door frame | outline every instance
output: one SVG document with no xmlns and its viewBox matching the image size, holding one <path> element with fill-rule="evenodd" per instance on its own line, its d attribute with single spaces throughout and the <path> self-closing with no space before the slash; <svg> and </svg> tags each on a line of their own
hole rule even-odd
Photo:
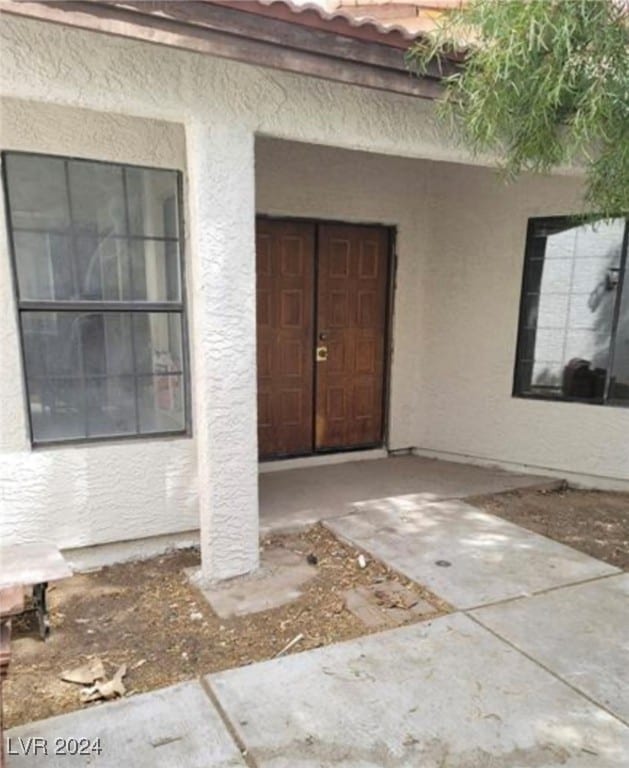
<svg viewBox="0 0 629 768">
<path fill-rule="evenodd" d="M 382 404 L 382 440 L 377 445 L 329 449 L 262 459 L 259 463 L 267 463 L 288 461 L 299 458 L 311 458 L 371 450 L 386 449 L 389 443 L 391 375 L 394 343 L 393 338 L 393 326 L 397 268 L 397 225 L 371 221 L 357 221 L 288 215 L 256 213 L 256 220 L 287 221 L 314 225 L 314 284 L 317 285 L 318 267 L 319 225 L 335 225 L 379 227 L 388 233 L 388 262 L 386 293 L 384 346 L 384 362 Z M 314 405 L 314 394 L 316 390 L 316 364 L 314 368 L 312 416 L 314 436 L 314 421 L 316 417 L 316 409 Z M 318 306 L 317 293 L 315 289 L 314 304 L 314 317 L 316 322 Z M 257 357 L 256 359 L 256 391 L 257 387 Z"/>
</svg>

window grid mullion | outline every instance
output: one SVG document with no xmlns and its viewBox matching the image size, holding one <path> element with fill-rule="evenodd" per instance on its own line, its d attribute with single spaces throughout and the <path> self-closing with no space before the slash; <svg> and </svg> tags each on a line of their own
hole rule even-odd
<svg viewBox="0 0 629 768">
<path fill-rule="evenodd" d="M 135 419 L 136 433 L 140 434 L 140 427 L 139 404 L 137 371 L 138 373 L 135 333 L 135 317 L 132 312 L 130 315 L 131 351 L 134 375 L 133 379 Z M 122 167 L 122 173 L 125 219 L 125 230 L 128 235 L 130 231 L 129 200 L 128 196 L 127 175 L 126 168 Z M 129 279 L 129 288 L 131 298 L 135 297 L 133 278 L 133 253 L 130 252 L 127 258 Z"/>
<path fill-rule="evenodd" d="M 524 264 L 518 339 L 518 349 L 516 355 L 514 394 L 534 398 L 538 396 L 534 390 L 557 389 L 555 385 L 533 384 L 532 379 L 526 387 L 519 380 L 525 368 L 537 364 L 543 364 L 550 362 L 521 356 L 524 334 L 544 330 L 556 332 L 563 340 L 564 355 L 561 364 L 565 365 L 565 348 L 568 331 L 586 331 L 593 332 L 595 328 L 568 328 L 568 317 L 572 301 L 580 296 L 592 295 L 582 291 L 576 292 L 572 290 L 576 266 L 579 260 L 575 252 L 572 257 L 560 257 L 565 261 L 570 260 L 572 264 L 570 283 L 571 290 L 567 292 L 559 291 L 548 291 L 544 296 L 565 296 L 568 300 L 566 315 L 566 323 L 563 329 L 550 327 L 546 328 L 537 324 L 537 319 L 534 326 L 524 325 L 527 301 L 530 297 L 541 298 L 542 294 L 541 290 L 531 290 L 530 284 L 533 264 L 537 262 L 546 263 L 546 255 L 540 257 L 532 245 L 539 240 L 547 240 L 533 233 L 534 226 L 541 220 L 529 220 Z M 616 341 L 619 328 L 623 291 L 629 284 L 627 280 L 627 263 L 629 259 L 629 218 L 624 218 L 624 228 L 622 239 L 618 276 L 611 314 L 611 323 L 608 327 L 607 350 L 605 377 L 600 395 L 583 397 L 571 396 L 559 393 L 551 399 L 607 404 L 613 400 L 609 398 L 614 370 L 614 358 L 616 351 Z M 556 258 L 549 261 L 553 263 L 561 259 Z"/>
<path fill-rule="evenodd" d="M 70 179 L 69 159 L 64 159 L 64 170 L 67 198 L 70 230 L 71 266 L 73 285 L 73 291 L 75 296 L 80 296 L 80 286 L 74 222 L 72 195 Z M 77 340 L 83 411 L 83 429 L 85 437 L 89 438 L 88 400 L 87 395 L 87 388 L 85 376 L 85 359 L 83 345 L 83 334 L 80 322 L 77 326 L 77 332 L 78 336 Z"/>
<path fill-rule="evenodd" d="M 86 380 L 115 379 L 130 379 L 134 377 L 140 379 L 163 378 L 171 377 L 173 378 L 184 375 L 184 371 L 180 369 L 179 370 L 159 372 L 152 371 L 144 373 L 140 372 L 132 373 L 122 373 L 86 374 Z M 63 374 L 52 374 L 48 375 L 40 374 L 30 376 L 31 381 L 60 380 L 80 380 L 80 376 L 74 376 Z"/>
<path fill-rule="evenodd" d="M 149 302 L 130 302 L 102 301 L 89 300 L 85 301 L 73 301 L 23 300 L 18 303 L 19 311 L 62 312 L 77 312 L 82 313 L 105 312 L 117 312 L 122 313 L 129 312 L 164 313 L 183 314 L 183 305 L 179 303 Z"/>
<path fill-rule="evenodd" d="M 611 387 L 611 383 L 615 360 L 616 345 L 616 341 L 621 310 L 625 283 L 629 245 L 629 218 L 625 220 L 625 226 L 620 256 L 618 278 L 616 289 L 615 301 L 613 310 L 610 337 L 610 344 L 607 369 L 604 392 L 604 402 L 607 403 L 609 399 Z"/>
<path fill-rule="evenodd" d="M 183 288 L 182 240 L 181 175 L 175 173 L 176 195 L 177 236 L 131 234 L 131 190 L 127 184 L 132 180 L 127 166 L 115 163 L 103 163 L 104 166 L 117 166 L 122 177 L 125 232 L 113 236 L 119 241 L 126 241 L 130 251 L 147 241 L 164 244 L 166 261 L 172 254 L 169 244 L 176 245 L 180 293 L 177 301 L 144 301 L 135 299 L 135 283 L 142 272 L 136 273 L 130 252 L 127 266 L 129 282 L 130 300 L 121 301 L 80 299 L 83 289 L 81 243 L 79 239 L 83 234 L 75 217 L 78 212 L 78 191 L 73 188 L 73 165 L 84 160 L 28 153 L 2 153 L 2 158 L 9 154 L 19 154 L 25 156 L 58 159 L 58 200 L 67 204 L 68 226 L 60 233 L 49 228 L 39 229 L 33 217 L 28 218 L 24 227 L 13 227 L 8 191 L 10 179 L 6 171 L 6 163 L 2 162 L 2 173 L 7 200 L 7 213 L 17 311 L 20 322 L 21 344 L 31 437 L 33 445 L 55 445 L 142 437 L 178 435 L 189 433 L 189 394 L 186 363 L 187 359 L 186 309 Z M 56 234 L 65 235 L 65 254 L 60 251 L 58 256 L 66 261 L 64 283 L 69 288 L 70 300 L 60 300 L 56 298 L 61 289 L 52 284 L 51 299 L 21 299 L 17 271 L 17 258 L 13 234 L 20 231 L 33 232 L 45 237 Z M 86 331 L 82 316 L 100 313 L 106 320 L 107 312 L 129 315 L 131 335 L 127 348 L 131 355 L 128 374 L 89 374 L 87 368 L 89 362 Z M 74 345 L 68 337 L 68 353 L 75 357 L 73 364 L 70 358 L 65 362 L 65 351 L 59 370 L 64 370 L 69 363 L 75 375 L 69 376 L 51 373 L 51 365 L 54 358 L 46 354 L 37 366 L 33 358 L 33 369 L 41 371 L 31 377 L 26 370 L 24 324 L 29 322 L 27 312 L 31 317 L 29 328 L 36 338 L 34 343 L 47 345 L 46 335 L 49 331 L 45 317 L 36 317 L 47 313 L 60 317 L 77 314 L 76 322 L 70 323 L 72 336 L 77 336 Z M 167 348 L 171 349 L 179 341 L 181 359 L 175 370 L 139 372 L 139 339 L 134 331 L 142 313 L 167 315 L 166 324 L 168 337 Z M 88 410 L 90 381 L 94 380 L 125 379 L 133 378 L 133 391 L 135 414 L 135 433 L 117 430 L 123 425 L 114 422 L 115 414 L 103 420 L 109 401 L 100 402 L 98 397 L 93 401 L 97 412 Z M 46 406 L 45 393 L 41 390 L 42 382 L 54 384 L 55 380 L 68 380 L 68 390 L 57 394 L 51 412 L 58 420 L 67 414 L 74 419 L 74 427 L 70 426 L 70 432 L 65 432 L 60 420 L 57 425 L 51 422 L 52 430 L 35 429 L 33 422 L 33 402 Z M 155 402 L 150 409 L 151 420 L 145 426 L 149 432 L 140 432 L 140 379 L 178 382 L 171 385 L 175 389 L 169 389 L 167 404 Z M 133 421 L 130 396 L 118 403 L 118 393 L 111 406 L 127 408 L 127 423 L 130 428 Z M 108 348 L 104 334 L 106 372 L 118 337 L 117 332 L 112 340 L 114 347 Z M 171 326 L 175 322 L 171 316 L 179 316 L 179 339 L 173 339 Z M 35 399 L 31 400 L 29 380 L 33 382 Z M 155 193 L 152 186 L 150 195 L 163 195 L 162 189 Z M 67 333 L 62 325 L 54 334 Z M 153 339 L 153 325 L 148 318 L 140 318 L 149 322 Z M 111 422 L 112 434 L 108 433 L 107 419 Z M 138 195 L 144 190 L 144 185 L 140 184 Z M 152 177 L 144 179 L 146 183 L 152 182 Z M 154 341 L 161 339 L 161 330 Z M 31 348 L 37 356 L 37 346 Z M 165 412 L 158 416 L 159 408 Z M 165 411 L 173 411 L 169 417 Z M 161 169 L 145 168 L 150 171 Z M 97 213 L 95 221 L 101 218 Z M 52 366 L 53 372 L 59 366 Z M 76 411 L 83 409 L 82 415 Z"/>
<path fill-rule="evenodd" d="M 132 234 L 107 233 L 107 239 L 122 240 L 153 241 L 171 243 L 178 243 L 179 238 L 172 236 L 144 235 Z M 61 237 L 70 235 L 72 231 L 72 226 L 65 229 L 43 228 L 20 226 L 16 226 L 12 228 L 14 232 L 43 235 L 56 235 Z M 97 233 L 93 239 L 98 239 L 102 238 L 102 233 Z"/>
</svg>

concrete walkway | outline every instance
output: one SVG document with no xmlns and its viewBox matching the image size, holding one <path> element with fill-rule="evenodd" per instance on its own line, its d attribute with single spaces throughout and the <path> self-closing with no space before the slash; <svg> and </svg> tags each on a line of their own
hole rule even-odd
<svg viewBox="0 0 629 768">
<path fill-rule="evenodd" d="M 208 679 L 226 715 L 252 759 L 252 764 L 264 768 L 317 768 L 332 766 L 351 768 L 506 768 L 554 766 L 625 767 L 629 756 L 629 727 L 467 616 L 455 613 L 425 625 L 419 624 L 298 655 L 214 675 Z"/>
<path fill-rule="evenodd" d="M 418 583 L 422 584 L 457 608 L 467 609 L 617 573 L 618 569 L 566 546 L 480 510 L 462 501 L 454 500 L 429 504 L 401 503 L 399 499 L 365 504 L 362 511 L 326 521 L 325 525 L 337 535 L 371 554 Z"/>
<path fill-rule="evenodd" d="M 201 768 L 489 768 L 625 768 L 629 763 L 629 575 L 576 551 L 487 514 L 459 500 L 436 501 L 418 497 L 416 492 L 356 498 L 342 514 L 325 522 L 340 535 L 451 601 L 456 611 L 441 618 L 286 657 L 231 670 L 155 692 L 13 729 L 7 768 L 61 767 L 68 766 Z M 52 754 L 57 737 L 100 739 L 102 754 L 76 757 Z M 34 754 L 32 738 L 44 739 L 49 751 L 46 759 Z M 443 486 L 446 494 L 458 489 L 454 481 Z"/>
</svg>

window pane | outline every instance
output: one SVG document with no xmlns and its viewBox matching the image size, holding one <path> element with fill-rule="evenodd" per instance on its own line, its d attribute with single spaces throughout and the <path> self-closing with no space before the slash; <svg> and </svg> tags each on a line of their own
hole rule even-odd
<svg viewBox="0 0 629 768">
<path fill-rule="evenodd" d="M 159 432 L 181 430 L 185 429 L 183 382 L 181 375 L 158 375 L 139 378 L 139 405 L 140 433 Z"/>
<path fill-rule="evenodd" d="M 545 391 L 552 395 L 552 390 L 555 390 L 561 386 L 562 376 L 562 372 L 561 367 L 558 363 L 546 361 L 536 361 L 533 365 L 532 377 L 537 389 L 543 393 Z"/>
<path fill-rule="evenodd" d="M 53 378 L 51 379 L 30 379 L 28 383 L 29 400 L 33 433 L 33 437 L 36 442 L 80 438 L 85 435 L 84 396 L 80 379 Z"/>
<path fill-rule="evenodd" d="M 127 240 L 108 237 L 76 237 L 76 242 L 78 293 L 74 298 L 82 300 L 97 300 L 127 301 L 132 298 L 131 291 L 130 258 Z"/>
<path fill-rule="evenodd" d="M 87 377 L 98 375 L 107 376 L 122 374 L 134 374 L 134 368 L 130 314 L 126 313 L 86 313 L 80 317 L 82 351 L 84 370 Z"/>
<path fill-rule="evenodd" d="M 143 300 L 156 302 L 181 300 L 178 244 L 174 243 L 154 240 L 142 240 L 130 242 L 133 277 L 132 299 L 139 301 Z"/>
<path fill-rule="evenodd" d="M 73 295 L 73 279 L 71 265 L 71 241 L 69 236 L 49 233 L 14 232 L 14 241 L 19 293 L 20 298 L 26 300 L 51 300 L 69 297 Z"/>
<path fill-rule="evenodd" d="M 126 168 L 126 180 L 129 205 L 130 234 L 157 237 L 178 237 L 177 184 L 177 176 L 175 172 L 149 169 L 133 168 Z"/>
<path fill-rule="evenodd" d="M 76 313 L 38 312 L 22 312 L 21 318 L 25 363 L 27 377 L 79 377 L 81 372 L 80 351 L 80 339 L 81 335 L 80 316 Z"/>
<path fill-rule="evenodd" d="M 182 290 L 180 271 L 178 173 L 87 161 L 9 153 L 5 154 L 7 191 L 18 288 L 18 306 L 34 442 L 181 430 L 185 427 Z M 163 305 L 169 312 L 142 312 L 148 302 Z M 43 302 L 39 310 L 27 308 L 25 302 Z"/>
<path fill-rule="evenodd" d="M 75 230 L 86 234 L 126 234 L 126 217 L 122 167 L 113 165 L 80 161 L 69 161 L 69 173 L 72 210 L 72 219 Z"/>
<path fill-rule="evenodd" d="M 106 378 L 86 379 L 87 436 L 110 436 L 126 434 L 132 434 L 137 433 L 135 401 L 135 384 L 133 376 Z"/>
<path fill-rule="evenodd" d="M 69 225 L 68 199 L 65 172 L 65 163 L 62 159 L 29 155 L 7 154 L 6 161 L 9 203 L 12 223 L 13 227 L 23 227 L 32 229 L 65 231 Z"/>
<path fill-rule="evenodd" d="M 175 313 L 135 313 L 133 319 L 137 372 L 141 374 L 179 372 L 183 371 L 182 348 L 182 332 L 180 315 Z"/>
<path fill-rule="evenodd" d="M 612 319 L 617 296 L 612 280 L 619 266 L 625 223 L 623 219 L 591 225 L 550 227 L 541 222 L 534 224 L 532 241 L 527 244 L 523 325 L 520 330 L 519 359 L 516 383 L 518 391 L 552 395 L 571 398 L 599 400 L 603 397 L 609 359 Z"/>
<path fill-rule="evenodd" d="M 56 312 L 28 311 L 21 313 L 27 378 L 34 438 L 38 441 L 183 430 L 185 426 L 182 345 L 182 319 L 179 313 L 106 312 Z M 139 408 L 136 413 L 136 397 Z"/>
<path fill-rule="evenodd" d="M 538 295 L 538 308 L 537 325 L 538 329 L 549 329 L 560 330 L 565 328 L 566 318 L 570 310 L 570 296 L 567 294 L 559 294 L 545 292 Z M 536 323 L 531 323 L 532 327 L 536 327 Z"/>
<path fill-rule="evenodd" d="M 86 376 L 129 374 L 134 374 L 131 326 L 131 317 L 129 313 L 103 313 L 41 312 L 22 312 L 22 323 L 27 376 L 69 376 L 80 377 L 83 371 Z"/>
</svg>

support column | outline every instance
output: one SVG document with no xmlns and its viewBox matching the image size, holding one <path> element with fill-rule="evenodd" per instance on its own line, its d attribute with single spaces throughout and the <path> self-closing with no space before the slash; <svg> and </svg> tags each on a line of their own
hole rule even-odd
<svg viewBox="0 0 629 768">
<path fill-rule="evenodd" d="M 259 562 L 258 521 L 258 476 L 256 378 L 254 139 L 252 132 L 237 125 L 221 125 L 192 122 L 186 125 L 189 189 L 190 233 L 187 255 L 190 272 L 188 287 L 192 308 L 189 324 L 192 356 L 191 392 L 193 407 L 193 428 L 197 449 L 202 575 L 208 579 L 225 579 L 254 570 Z"/>
</svg>

